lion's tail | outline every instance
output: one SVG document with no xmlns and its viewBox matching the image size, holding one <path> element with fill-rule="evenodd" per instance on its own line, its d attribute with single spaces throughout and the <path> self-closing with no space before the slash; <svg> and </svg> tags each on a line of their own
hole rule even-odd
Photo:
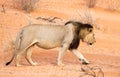
<svg viewBox="0 0 120 77">
<path fill-rule="evenodd" d="M 13 54 L 13 55 L 10 61 L 6 63 L 6 66 L 10 64 L 13 60 L 16 54 L 16 50 L 17 51 L 20 39 L 21 39 L 23 30 L 20 30 L 20 32 L 18 32 L 15 43 L 15 48 Z"/>
</svg>

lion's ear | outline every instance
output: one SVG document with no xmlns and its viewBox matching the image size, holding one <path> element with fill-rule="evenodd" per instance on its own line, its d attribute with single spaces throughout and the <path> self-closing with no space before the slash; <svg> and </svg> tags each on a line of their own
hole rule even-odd
<svg viewBox="0 0 120 77">
<path fill-rule="evenodd" d="M 88 31 L 91 32 L 94 30 L 92 28 L 88 28 Z"/>
</svg>

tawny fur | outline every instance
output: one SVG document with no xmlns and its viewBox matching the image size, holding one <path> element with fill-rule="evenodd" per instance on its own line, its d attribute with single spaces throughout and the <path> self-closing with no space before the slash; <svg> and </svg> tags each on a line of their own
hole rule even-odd
<svg viewBox="0 0 120 77">
<path fill-rule="evenodd" d="M 70 21 L 63 25 L 51 25 L 37 24 L 33 24 L 26 26 L 19 31 L 16 39 L 15 50 L 12 59 L 5 65 L 9 65 L 15 57 L 16 61 L 16 66 L 20 66 L 19 61 L 20 57 L 22 53 L 26 52 L 26 58 L 28 62 L 32 65 L 37 65 L 37 63 L 32 61 L 31 57 L 32 53 L 31 48 L 35 45 L 39 46 L 41 48 L 48 49 L 57 48 L 55 47 L 60 47 L 60 49 L 58 57 L 58 65 L 63 65 L 62 60 L 63 57 L 65 53 L 68 49 L 72 51 L 82 62 L 83 64 L 87 64 L 89 63 L 84 57 L 77 49 L 79 45 L 80 41 L 80 39 L 85 42 L 89 44 L 93 44 L 95 41 L 93 30 L 93 27 L 89 24 L 83 24 L 78 22 Z M 18 50 L 18 52 L 15 51 Z"/>
</svg>

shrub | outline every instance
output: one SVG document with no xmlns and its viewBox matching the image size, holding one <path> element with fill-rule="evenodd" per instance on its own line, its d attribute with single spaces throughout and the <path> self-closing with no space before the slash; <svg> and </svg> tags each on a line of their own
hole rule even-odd
<svg viewBox="0 0 120 77">
<path fill-rule="evenodd" d="M 80 19 L 81 22 L 86 23 L 93 24 L 93 18 L 91 13 L 89 9 L 87 8 L 83 8 L 82 12 L 79 13 Z"/>
<path fill-rule="evenodd" d="M 97 1 L 98 0 L 85 0 L 86 6 L 90 8 L 94 7 Z"/>
<path fill-rule="evenodd" d="M 106 3 L 108 3 L 108 10 L 112 11 L 119 10 L 120 8 L 120 4 L 119 0 L 110 0 Z"/>
<path fill-rule="evenodd" d="M 20 7 L 27 12 L 30 12 L 34 10 L 36 3 L 40 0 L 13 0 L 15 1 L 19 3 L 20 3 Z"/>
</svg>

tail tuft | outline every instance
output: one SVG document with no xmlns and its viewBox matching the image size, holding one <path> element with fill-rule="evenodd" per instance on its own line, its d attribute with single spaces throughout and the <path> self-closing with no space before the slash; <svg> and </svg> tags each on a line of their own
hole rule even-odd
<svg viewBox="0 0 120 77">
<path fill-rule="evenodd" d="M 8 62 L 6 64 L 7 67 L 11 62 L 12 61 Z"/>
</svg>

